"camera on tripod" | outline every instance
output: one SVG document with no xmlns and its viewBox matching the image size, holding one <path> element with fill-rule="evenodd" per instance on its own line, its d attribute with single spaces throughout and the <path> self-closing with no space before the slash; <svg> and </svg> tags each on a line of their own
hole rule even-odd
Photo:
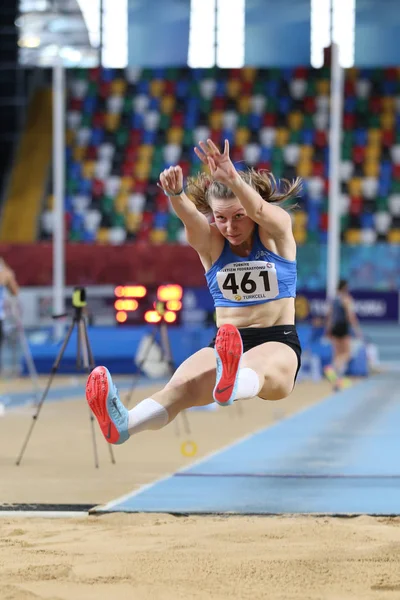
<svg viewBox="0 0 400 600">
<path fill-rule="evenodd" d="M 85 289 L 80 287 L 75 287 L 72 296 L 72 306 L 77 309 L 81 309 L 87 306 L 86 294 L 86 290 Z"/>
</svg>

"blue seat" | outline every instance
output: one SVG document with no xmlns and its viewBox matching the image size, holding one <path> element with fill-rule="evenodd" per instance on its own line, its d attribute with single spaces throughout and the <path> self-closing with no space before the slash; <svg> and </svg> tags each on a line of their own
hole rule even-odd
<svg viewBox="0 0 400 600">
<path fill-rule="evenodd" d="M 367 145 L 368 141 L 368 133 L 366 129 L 356 129 L 354 132 L 354 142 L 356 146 L 360 146 L 364 147 Z"/>
<path fill-rule="evenodd" d="M 142 144 L 145 144 L 154 145 L 156 138 L 157 132 L 155 131 L 151 131 L 145 130 L 143 131 Z"/>
<path fill-rule="evenodd" d="M 103 141 L 104 137 L 104 129 L 100 127 L 93 129 L 90 141 L 90 145 L 92 145 L 96 147 L 100 145 Z"/>
<path fill-rule="evenodd" d="M 344 112 L 347 113 L 354 113 L 356 105 L 356 101 L 357 102 L 355 97 L 346 97 L 344 103 Z"/>
<path fill-rule="evenodd" d="M 132 116 L 131 124 L 133 129 L 143 129 L 144 123 L 144 118 L 142 114 L 138 113 L 134 113 Z"/>
</svg>

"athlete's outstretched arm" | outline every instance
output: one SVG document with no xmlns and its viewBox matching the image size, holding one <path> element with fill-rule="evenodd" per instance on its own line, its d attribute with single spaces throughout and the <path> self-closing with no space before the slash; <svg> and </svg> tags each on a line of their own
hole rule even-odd
<svg viewBox="0 0 400 600">
<path fill-rule="evenodd" d="M 183 176 L 181 167 L 175 166 L 163 171 L 160 176 L 160 186 L 163 190 L 170 198 L 172 206 L 176 214 L 184 224 L 186 232 L 187 241 L 196 251 L 201 252 L 209 249 L 211 241 L 211 234 L 210 225 L 205 215 L 199 212 L 184 192 L 183 185 Z"/>
<path fill-rule="evenodd" d="M 265 201 L 256 190 L 255 190 L 242 179 L 231 161 L 229 154 L 229 141 L 225 140 L 224 152 L 222 154 L 213 142 L 209 139 L 206 144 L 202 142 L 198 143 L 201 149 L 195 148 L 195 152 L 202 162 L 208 165 L 213 178 L 219 181 L 231 189 L 242 205 L 249 217 L 267 231 L 274 237 L 279 237 L 291 230 L 291 219 L 289 214 L 279 206 L 275 206 Z"/>
</svg>

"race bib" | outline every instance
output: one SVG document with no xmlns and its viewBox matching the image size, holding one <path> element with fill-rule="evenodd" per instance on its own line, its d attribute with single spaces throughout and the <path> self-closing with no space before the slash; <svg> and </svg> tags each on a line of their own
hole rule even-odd
<svg viewBox="0 0 400 600">
<path fill-rule="evenodd" d="M 244 262 L 230 263 L 217 273 L 217 283 L 225 299 L 237 302 L 247 302 L 264 299 L 269 300 L 274 298 L 279 295 L 279 291 L 275 264 L 262 261 Z"/>
</svg>

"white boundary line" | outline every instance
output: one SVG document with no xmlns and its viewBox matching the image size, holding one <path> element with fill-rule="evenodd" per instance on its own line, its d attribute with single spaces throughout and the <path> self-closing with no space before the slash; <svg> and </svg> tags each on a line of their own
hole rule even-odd
<svg viewBox="0 0 400 600">
<path fill-rule="evenodd" d="M 142 486 L 138 489 L 123 495 L 111 501 L 106 504 L 93 507 L 88 514 L 98 514 L 109 511 L 117 505 L 137 496 L 143 492 L 149 490 L 157 484 L 172 478 L 176 474 L 192 468 L 207 461 L 232 447 L 237 445 L 256 435 L 262 431 L 267 430 L 278 424 L 272 423 L 266 427 L 262 427 L 218 449 L 191 463 L 180 468 L 173 472 Z M 340 395 L 355 391 L 355 389 L 367 384 L 377 383 L 375 377 L 371 377 L 361 381 L 343 391 L 330 394 L 321 400 L 315 403 L 281 419 L 277 422 L 279 423 L 299 415 L 312 409 L 321 403 L 327 402 Z"/>
</svg>

